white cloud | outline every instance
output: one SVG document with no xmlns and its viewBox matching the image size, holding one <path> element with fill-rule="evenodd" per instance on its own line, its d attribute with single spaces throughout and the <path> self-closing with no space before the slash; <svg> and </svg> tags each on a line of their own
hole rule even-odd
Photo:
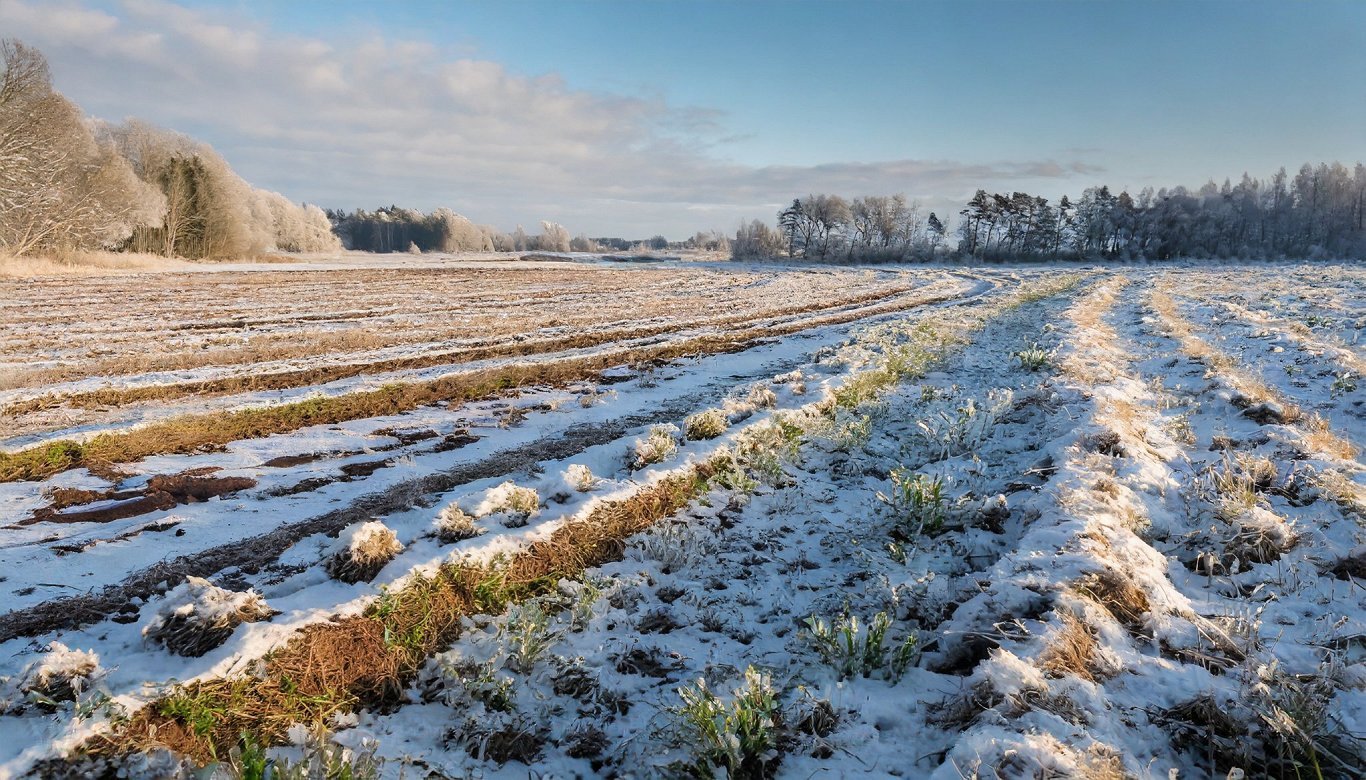
<svg viewBox="0 0 1366 780">
<path fill-rule="evenodd" d="M 94 115 L 114 119 L 133 115 L 189 133 L 213 144 L 251 183 L 325 205 L 371 207 L 392 202 L 427 208 L 443 204 L 502 227 L 549 218 L 595 234 L 641 235 L 658 232 L 679 236 L 700 228 L 731 228 L 741 217 L 771 218 L 776 206 L 813 190 L 853 194 L 899 192 L 946 206 L 978 186 L 1019 186 L 1086 173 L 1075 165 L 1052 162 L 976 165 L 929 161 L 837 162 L 823 165 L 754 167 L 724 161 L 715 155 L 726 134 L 724 114 L 706 107 L 674 106 L 657 96 L 610 94 L 574 89 L 555 74 L 522 76 L 493 61 L 448 57 L 427 43 L 376 38 L 353 45 L 281 35 L 232 16 L 184 8 L 162 0 L 124 0 L 121 16 L 70 2 L 1 0 L 0 30 L 36 46 L 51 59 L 58 88 Z"/>
</svg>

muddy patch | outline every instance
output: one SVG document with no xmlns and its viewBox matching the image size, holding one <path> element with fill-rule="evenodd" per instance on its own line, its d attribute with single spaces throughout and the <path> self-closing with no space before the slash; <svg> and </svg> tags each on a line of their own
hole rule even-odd
<svg viewBox="0 0 1366 780">
<path fill-rule="evenodd" d="M 105 523 L 134 517 L 156 511 L 164 511 L 180 504 L 196 503 L 255 487 L 257 481 L 243 477 L 221 477 L 199 476 L 194 471 L 173 475 L 159 475 L 152 477 L 143 491 L 103 491 L 63 489 L 53 492 L 51 505 L 36 510 L 32 516 L 19 522 L 17 526 L 29 526 L 40 522 L 57 523 Z M 114 502 L 93 508 L 74 511 L 61 511 L 72 506 L 82 506 L 105 501 Z"/>
</svg>

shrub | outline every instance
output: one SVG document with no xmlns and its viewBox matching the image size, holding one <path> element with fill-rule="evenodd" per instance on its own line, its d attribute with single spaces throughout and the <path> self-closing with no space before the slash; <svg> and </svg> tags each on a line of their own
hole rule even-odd
<svg viewBox="0 0 1366 780">
<path fill-rule="evenodd" d="M 663 462 L 671 457 L 677 452 L 678 444 L 675 437 L 678 432 L 677 426 L 672 425 L 654 425 L 646 437 L 637 439 L 634 443 L 631 452 L 630 464 L 633 469 L 640 469 L 646 466 Z"/>
<path fill-rule="evenodd" d="M 348 544 L 332 556 L 327 565 L 328 574 L 342 582 L 353 583 L 372 580 L 387 563 L 395 558 L 403 548 L 393 531 L 379 521 L 370 521 L 360 526 L 353 534 Z"/>
<path fill-rule="evenodd" d="M 686 439 L 690 441 L 707 440 L 716 438 L 724 433 L 728 427 L 728 422 L 724 413 L 717 409 L 712 409 L 689 416 L 685 421 L 684 428 Z"/>
<path fill-rule="evenodd" d="M 458 504 L 453 502 L 439 512 L 433 524 L 435 535 L 444 543 L 452 543 L 475 537 L 483 533 L 483 529 L 476 528 L 474 524 L 474 517 L 464 512 Z"/>
</svg>

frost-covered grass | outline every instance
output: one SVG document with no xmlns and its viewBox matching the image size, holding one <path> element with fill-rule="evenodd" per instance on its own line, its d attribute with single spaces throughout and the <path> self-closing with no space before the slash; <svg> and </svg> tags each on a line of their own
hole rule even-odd
<svg viewBox="0 0 1366 780">
<path fill-rule="evenodd" d="M 403 550 L 329 622 L 239 628 L 272 636 L 270 655 L 241 681 L 219 676 L 171 689 L 125 733 L 167 735 L 200 760 L 212 748 L 253 761 L 298 761 L 289 723 L 329 723 L 328 745 L 383 760 L 386 776 L 421 768 L 445 776 L 794 776 L 896 773 L 901 776 L 1227 777 L 1232 770 L 1329 777 L 1361 773 L 1361 604 L 1352 595 L 1366 573 L 1360 533 L 1362 469 L 1355 452 L 1328 445 L 1351 439 L 1331 377 L 1274 371 L 1307 385 L 1277 384 L 1242 355 L 1257 336 L 1209 318 L 1184 285 L 1161 297 L 1164 271 L 1135 270 L 1079 280 L 1055 278 L 922 317 L 891 318 L 797 364 L 704 394 L 655 417 L 634 417 L 600 446 L 453 488 L 384 519 Z M 315 568 L 262 593 L 286 611 Z M 673 367 L 661 366 L 647 392 L 686 399 Z M 711 437 L 687 430 L 709 414 L 723 422 Z M 330 688 L 299 689 L 295 679 L 323 679 Z M 1249 395 L 1252 380 L 1271 388 L 1267 396 Z M 524 525 L 483 521 L 525 514 Z"/>
<path fill-rule="evenodd" d="M 685 421 L 683 429 L 685 438 L 689 441 L 696 441 L 714 439 L 722 435 L 730 425 L 723 411 L 716 409 L 711 409 L 689 416 Z"/>
<path fill-rule="evenodd" d="M 328 561 L 328 573 L 335 578 L 344 582 L 353 583 L 372 580 L 383 567 L 397 556 L 403 547 L 394 532 L 380 521 L 371 520 L 354 529 L 350 535 Z"/>
<path fill-rule="evenodd" d="M 633 469 L 640 469 L 647 466 L 661 463 L 672 457 L 678 450 L 678 427 L 670 423 L 652 426 L 646 436 L 636 439 L 631 448 L 628 459 Z"/>
</svg>

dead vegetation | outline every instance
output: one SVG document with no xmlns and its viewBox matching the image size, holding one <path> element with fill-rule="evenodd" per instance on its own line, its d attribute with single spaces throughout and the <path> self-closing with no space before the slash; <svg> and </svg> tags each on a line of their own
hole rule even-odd
<svg viewBox="0 0 1366 780">
<path fill-rule="evenodd" d="M 1071 674 L 1089 681 L 1096 680 L 1099 672 L 1096 661 L 1097 642 L 1094 630 L 1081 618 L 1067 610 L 1059 610 L 1058 615 L 1060 625 L 1049 638 L 1044 651 L 1039 657 L 1038 664 L 1041 669 L 1056 676 Z"/>
<path fill-rule="evenodd" d="M 370 521 L 360 526 L 353 534 L 346 546 L 334 553 L 327 563 L 328 574 L 334 578 L 347 583 L 370 582 L 381 569 L 401 552 L 403 548 L 393 531 L 379 521 Z"/>
<path fill-rule="evenodd" d="M 520 387 L 534 385 L 562 387 L 575 382 L 600 378 L 605 368 L 740 350 L 759 339 L 784 335 L 819 326 L 852 321 L 883 311 L 877 308 L 842 312 L 771 327 L 761 327 L 551 362 L 509 365 L 439 378 L 431 381 L 389 385 L 373 390 L 328 397 L 316 397 L 281 405 L 220 413 L 192 414 L 146 425 L 126 432 L 101 434 L 85 442 L 63 440 L 13 453 L 0 453 L 0 481 L 39 480 L 69 469 L 132 462 L 151 455 L 195 452 L 220 447 L 237 440 L 261 438 L 310 426 L 399 413 L 439 403 L 459 403 L 492 398 Z M 930 297 L 892 303 L 889 311 L 926 305 L 940 299 Z"/>
<path fill-rule="evenodd" d="M 1119 623 L 1135 634 L 1144 633 L 1145 617 L 1152 609 L 1147 595 L 1128 575 L 1114 568 L 1107 567 L 1084 577 L 1072 586 L 1077 593 L 1089 598 L 1105 608 Z"/>
<path fill-rule="evenodd" d="M 222 644 L 240 624 L 270 619 L 275 613 L 255 591 L 236 593 L 220 588 L 202 578 L 189 577 L 186 581 L 168 593 L 165 602 L 153 619 L 142 631 L 148 641 L 161 645 L 174 654 L 189 657 L 198 657 Z"/>
<path fill-rule="evenodd" d="M 125 727 L 113 734 L 96 738 L 83 749 L 96 754 L 117 754 L 163 746 L 203 761 L 221 753 L 247 733 L 263 744 L 278 744 L 293 723 L 323 723 L 331 714 L 395 701 L 426 659 L 450 643 L 465 615 L 501 612 L 511 605 L 548 591 L 562 578 L 578 576 L 588 567 L 620 558 L 626 538 L 673 514 L 710 488 L 710 477 L 726 464 L 708 461 L 665 478 L 626 499 L 597 506 L 586 518 L 561 525 L 548 539 L 535 541 L 511 558 L 481 565 L 459 562 L 444 564 L 431 576 L 414 575 L 401 587 L 388 591 L 362 616 L 307 626 L 294 639 L 255 664 L 254 672 L 244 677 L 201 680 L 181 687 L 136 713 Z"/>
</svg>

